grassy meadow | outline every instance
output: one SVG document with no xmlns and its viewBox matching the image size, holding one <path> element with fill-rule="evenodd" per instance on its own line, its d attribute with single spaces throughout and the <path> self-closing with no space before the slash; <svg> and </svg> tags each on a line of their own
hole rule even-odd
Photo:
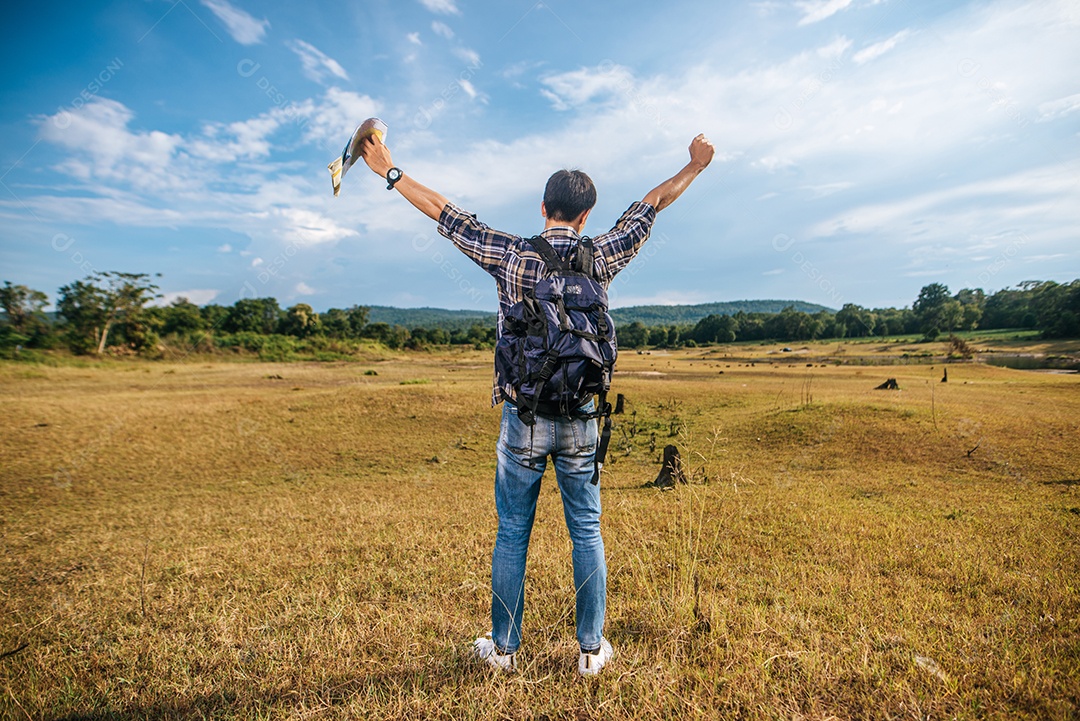
<svg viewBox="0 0 1080 721">
<path fill-rule="evenodd" d="M 0 717 L 7 719 L 208 718 L 633 719 L 1071 719 L 1080 716 L 1080 375 L 1023 371 L 970 363 L 949 364 L 913 357 L 945 346 L 832 342 L 791 348 L 756 345 L 621 354 L 613 391 L 625 394 L 602 484 L 609 579 L 608 635 L 616 657 L 598 679 L 578 679 L 570 548 L 552 470 L 545 480 L 530 554 L 525 636 L 516 676 L 497 676 L 468 657 L 469 642 L 488 629 L 490 558 L 496 523 L 492 492 L 498 413 L 489 407 L 491 352 L 391 353 L 349 363 L 129 362 L 71 365 L 0 364 L 0 614 Z M 678 444 L 691 482 L 667 493 L 641 486 L 656 477 L 664 445 Z M 873 390 L 894 377 L 901 391 Z"/>
</svg>

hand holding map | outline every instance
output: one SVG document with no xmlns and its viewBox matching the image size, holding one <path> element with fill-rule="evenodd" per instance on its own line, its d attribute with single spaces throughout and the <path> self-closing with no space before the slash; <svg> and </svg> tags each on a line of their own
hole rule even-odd
<svg viewBox="0 0 1080 721">
<path fill-rule="evenodd" d="M 331 174 L 333 189 L 333 193 L 335 197 L 339 196 L 341 181 L 347 172 L 360 156 L 359 148 L 363 139 L 371 135 L 376 135 L 380 140 L 384 140 L 388 127 L 384 122 L 377 118 L 369 118 L 357 127 L 343 149 L 341 156 L 334 159 L 327 167 Z"/>
</svg>

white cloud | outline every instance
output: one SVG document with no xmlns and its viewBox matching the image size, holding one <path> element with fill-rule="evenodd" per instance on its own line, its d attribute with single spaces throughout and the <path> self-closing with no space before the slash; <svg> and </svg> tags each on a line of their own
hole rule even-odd
<svg viewBox="0 0 1080 721">
<path fill-rule="evenodd" d="M 545 61 L 518 61 L 504 68 L 499 74 L 504 78 L 510 80 L 516 80 L 529 71 L 543 67 Z"/>
<path fill-rule="evenodd" d="M 432 21 L 431 28 L 436 34 L 448 39 L 453 38 L 454 34 L 453 30 L 445 24 L 439 21 Z"/>
<path fill-rule="evenodd" d="M 904 235 L 916 230 L 928 231 L 940 237 L 962 237 L 978 228 L 990 228 L 999 234 L 1023 219 L 1049 215 L 1056 226 L 1065 227 L 1075 224 L 1077 212 L 1072 208 L 1080 208 L 1080 187 L 1075 180 L 1080 172 L 1080 162 L 1068 161 L 1060 164 L 1027 170 L 1003 177 L 963 183 L 939 190 L 920 193 L 903 198 L 853 207 L 814 226 L 811 231 L 812 235 L 825 237 L 848 233 L 871 235 L 880 233 Z"/>
<path fill-rule="evenodd" d="M 310 44 L 302 40 L 296 39 L 285 44 L 300 58 L 304 75 L 315 82 L 322 83 L 328 73 L 344 80 L 348 80 L 348 76 L 345 70 L 338 62 Z"/>
<path fill-rule="evenodd" d="M 1063 117 L 1079 110 L 1080 110 L 1080 94 L 1075 94 L 1043 103 L 1037 107 L 1040 114 L 1040 121 L 1052 120 Z"/>
<path fill-rule="evenodd" d="M 453 51 L 456 56 L 468 64 L 470 67 L 477 68 L 482 65 L 479 54 L 475 51 L 469 48 L 459 47 Z"/>
<path fill-rule="evenodd" d="M 855 53 L 852 58 L 855 63 L 861 65 L 882 55 L 893 49 L 898 43 L 908 36 L 909 30 L 902 30 L 885 40 L 869 46 Z"/>
<path fill-rule="evenodd" d="M 478 94 L 475 88 L 469 80 L 464 79 L 460 79 L 457 81 L 464 91 L 471 99 L 475 99 Z"/>
<path fill-rule="evenodd" d="M 268 115 L 262 115 L 246 121 L 235 122 L 227 125 L 217 124 L 209 124 L 203 128 L 203 137 L 193 139 L 184 145 L 186 150 L 195 156 L 219 163 L 230 162 L 242 159 L 264 157 L 271 153 L 271 145 L 269 138 L 282 124 L 278 113 Z"/>
<path fill-rule="evenodd" d="M 62 164 L 63 168 L 81 180 L 97 179 L 138 182 L 153 186 L 168 183 L 169 179 L 163 171 L 170 166 L 182 141 L 181 137 L 157 131 L 144 132 L 128 130 L 128 125 L 134 118 L 134 113 L 120 102 L 96 96 L 77 111 L 62 110 L 54 115 L 40 120 L 40 138 L 65 148 L 69 153 Z"/>
<path fill-rule="evenodd" d="M 201 0 L 202 4 L 214 13 L 224 25 L 235 41 L 243 45 L 250 45 L 262 42 L 270 23 L 267 19 L 258 20 L 246 12 L 237 8 L 225 0 Z"/>
<path fill-rule="evenodd" d="M 820 47 L 816 52 L 820 57 L 827 58 L 837 58 L 843 55 L 853 44 L 852 40 L 844 36 L 840 36 L 832 42 L 825 46 Z"/>
<path fill-rule="evenodd" d="M 355 126 L 357 119 L 377 114 L 378 105 L 368 97 L 330 87 L 323 96 L 285 108 L 276 107 L 254 118 L 229 124 L 211 123 L 191 137 L 134 129 L 135 113 L 121 103 L 98 96 L 79 108 L 39 119 L 39 137 L 64 152 L 54 169 L 69 187 L 68 193 L 28 195 L 21 203 L 22 211 L 77 224 L 113 223 L 128 227 L 223 227 L 252 237 L 258 256 L 268 257 L 267 241 L 324 244 L 357 234 L 354 230 L 326 221 L 318 214 L 331 185 L 317 183 L 318 173 L 273 159 L 279 132 L 289 140 L 315 143 L 331 156 Z M 218 252 L 232 252 L 227 243 Z M 0 202 L 0 213 L 11 203 Z M 231 164 L 244 162 L 242 170 Z"/>
<path fill-rule="evenodd" d="M 546 88 L 541 89 L 541 94 L 550 100 L 555 110 L 565 110 L 587 104 L 598 98 L 610 97 L 618 93 L 628 95 L 633 92 L 641 93 L 641 86 L 636 82 L 628 69 L 620 65 L 609 64 L 590 68 L 582 68 L 577 70 L 547 76 L 540 80 Z"/>
<path fill-rule="evenodd" d="M 770 276 L 782 274 L 785 272 L 785 268 L 776 268 L 761 272 L 761 275 L 766 276 Z"/>
<path fill-rule="evenodd" d="M 421 4 L 430 11 L 438 14 L 459 15 L 460 11 L 453 0 L 420 0 Z"/>
<path fill-rule="evenodd" d="M 418 32 L 413 32 L 406 35 L 407 40 L 411 43 L 417 45 L 423 45 Z"/>
<path fill-rule="evenodd" d="M 1066 74 L 1045 72 L 1029 55 L 1026 39 L 1056 25 L 1057 12 L 1038 5 L 1021 15 L 1029 26 L 1017 27 L 1017 15 L 975 10 L 932 32 L 903 35 L 893 43 L 896 62 L 856 64 L 822 60 L 847 53 L 850 43 L 833 41 L 830 52 L 807 50 L 775 63 L 733 73 L 721 70 L 723 59 L 709 59 L 673 75 L 636 76 L 617 66 L 583 69 L 543 77 L 541 91 L 557 108 L 579 111 L 559 128 L 503 144 L 485 143 L 417 167 L 439 187 L 451 188 L 466 208 L 479 209 L 497 193 L 500 206 L 533 196 L 550 170 L 567 164 L 586 169 L 598 181 L 648 184 L 653 174 L 675 170 L 687 138 L 704 129 L 725 155 L 743 160 L 731 169 L 732 180 L 716 187 L 752 197 L 771 197 L 768 216 L 737 210 L 733 220 L 751 235 L 776 222 L 788 233 L 833 238 L 816 257 L 834 267 L 830 280 L 850 271 L 854 282 L 883 286 L 888 283 L 877 273 L 852 270 L 864 257 L 831 249 L 847 246 L 846 236 L 869 240 L 881 252 L 899 252 L 916 232 L 943 241 L 970 232 L 1024 228 L 1037 244 L 1049 241 L 1080 222 L 1080 198 L 1065 182 L 1069 172 L 1047 171 L 1054 181 L 1032 177 L 1002 185 L 1000 191 L 970 189 L 950 198 L 947 189 L 966 185 L 973 177 L 960 157 L 987 152 L 974 139 L 992 136 L 994 152 L 1004 153 L 1006 167 L 1027 167 L 1027 151 L 1040 143 L 999 107 L 990 109 L 980 83 L 984 74 L 1017 90 L 1017 102 L 1037 107 L 1030 99 L 1066 97 L 1072 85 Z M 1045 54 L 1061 68 L 1080 58 L 1064 29 L 1043 39 Z M 896 208 L 865 208 L 865 198 L 908 198 L 915 184 L 931 198 L 939 197 L 935 188 L 947 188 L 940 206 L 929 201 Z M 970 79 L 957 71 L 957 57 L 995 58 L 994 68 Z M 479 168 L 536 168 L 535 173 L 492 173 L 478 186 L 469 186 Z M 793 128 L 780 128 L 774 121 L 779 103 L 797 120 Z M 800 187 L 824 199 L 812 209 L 792 190 Z M 648 101 L 662 109 L 663 124 L 654 122 L 642 109 Z M 666 164 L 638 151 L 658 145 Z M 807 178 L 843 178 L 843 183 L 806 183 Z M 705 177 L 690 192 L 711 192 Z M 1031 197 L 1032 183 L 1043 190 Z M 941 179 L 946 169 L 958 177 Z"/>
<path fill-rule="evenodd" d="M 799 26 L 815 23 L 828 18 L 850 6 L 854 0 L 798 0 L 795 5 L 804 13 L 799 22 Z"/>
<path fill-rule="evenodd" d="M 757 10 L 758 14 L 761 18 L 768 18 L 774 15 L 779 11 L 786 8 L 787 4 L 777 0 L 759 0 L 761 1 L 751 3 L 751 6 Z"/>
<path fill-rule="evenodd" d="M 314 288 L 301 281 L 295 285 L 294 292 L 299 295 L 312 295 L 317 292 Z"/>
<path fill-rule="evenodd" d="M 264 264 L 264 260 L 260 257 L 254 257 L 251 262 L 251 267 L 256 268 Z"/>
<path fill-rule="evenodd" d="M 230 244 L 226 243 L 221 245 L 217 247 L 217 252 L 224 253 L 230 253 L 233 249 Z"/>
<path fill-rule="evenodd" d="M 828 183 L 816 185 L 810 185 L 802 186 L 802 189 L 810 192 L 813 198 L 821 198 L 829 196 L 841 191 L 851 188 L 854 184 L 851 182 L 842 181 L 840 182 Z"/>
<path fill-rule="evenodd" d="M 280 229 L 280 235 L 286 242 L 302 246 L 316 245 L 335 242 L 344 238 L 360 235 L 356 230 L 342 227 L 320 212 L 298 208 L 273 208 L 266 214 L 271 218 L 276 219 Z"/>
<path fill-rule="evenodd" d="M 81 180 L 93 178 L 128 181 L 153 188 L 177 186 L 200 175 L 196 168 L 186 167 L 187 173 L 163 172 L 167 169 L 197 161 L 220 164 L 271 157 L 275 147 L 272 137 L 277 133 L 301 134 L 305 141 L 326 147 L 342 146 L 359 119 L 377 115 L 382 106 L 370 97 L 330 86 L 321 97 L 274 108 L 251 119 L 229 123 L 207 123 L 200 134 L 189 138 L 153 131 L 135 131 L 128 128 L 135 118 L 134 112 L 122 104 L 106 98 L 93 98 L 77 111 L 62 110 L 39 120 L 41 138 L 71 150 L 61 165 L 63 170 Z"/>
<path fill-rule="evenodd" d="M 946 269 L 927 269 L 929 270 L 911 271 L 901 273 L 905 277 L 940 277 L 946 275 L 949 271 Z"/>
<path fill-rule="evenodd" d="M 364 119 L 378 115 L 383 105 L 368 96 L 331 86 L 319 101 L 307 100 L 297 106 L 294 112 L 296 116 L 303 119 L 303 125 L 306 139 L 312 142 L 333 147 L 335 152 L 339 152 L 358 123 Z"/>
<path fill-rule="evenodd" d="M 751 162 L 751 167 L 760 168 L 764 169 L 767 173 L 773 173 L 795 165 L 795 161 L 791 157 L 766 156 Z"/>
</svg>

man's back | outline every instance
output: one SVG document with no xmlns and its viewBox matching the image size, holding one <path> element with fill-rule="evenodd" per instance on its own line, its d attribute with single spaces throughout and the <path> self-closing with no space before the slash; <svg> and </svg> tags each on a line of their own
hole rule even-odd
<svg viewBox="0 0 1080 721">
<path fill-rule="evenodd" d="M 495 279 L 498 291 L 498 314 L 497 337 L 501 337 L 504 320 L 511 307 L 522 300 L 543 276 L 546 267 L 540 253 L 521 236 L 493 229 L 453 204 L 448 202 L 439 217 L 439 232 Z M 626 267 L 647 240 L 656 216 L 655 210 L 645 203 L 635 202 L 623 214 L 611 230 L 592 239 L 594 252 L 594 276 L 606 288 L 617 273 Z M 562 258 L 573 258 L 581 241 L 578 231 L 569 225 L 554 224 L 540 234 Z M 491 404 L 496 405 L 507 394 L 514 395 L 513 386 L 496 373 Z"/>
<path fill-rule="evenodd" d="M 515 403 L 504 403 L 497 447 L 494 500 L 499 520 L 492 560 L 491 633 L 473 642 L 474 655 L 501 671 L 517 670 L 517 651 L 521 643 L 525 593 L 525 567 L 541 480 L 549 459 L 555 467 L 566 523 L 573 545 L 574 597 L 579 648 L 578 673 L 596 675 L 611 659 L 614 649 L 602 634 L 606 608 L 607 571 L 600 525 L 600 487 L 594 466 L 599 440 L 594 401 L 588 400 L 573 416 L 535 414 L 523 420 Z M 378 137 L 365 140 L 361 152 L 367 164 L 420 211 L 439 223 L 439 231 L 496 280 L 499 297 L 499 335 L 514 305 L 524 300 L 543 278 L 545 263 L 540 252 L 520 236 L 494 230 L 393 166 L 389 151 Z M 593 272 L 602 290 L 630 261 L 648 238 L 657 212 L 673 202 L 711 161 L 713 146 L 700 134 L 690 145 L 691 160 L 679 173 L 657 186 L 639 202 L 633 203 L 610 231 L 594 238 Z M 597 198 L 591 179 L 580 171 L 557 171 L 548 181 L 540 211 L 545 219 L 543 238 L 564 258 L 577 252 L 580 234 Z M 492 404 L 514 396 L 514 385 L 499 373 L 497 364 Z"/>
</svg>

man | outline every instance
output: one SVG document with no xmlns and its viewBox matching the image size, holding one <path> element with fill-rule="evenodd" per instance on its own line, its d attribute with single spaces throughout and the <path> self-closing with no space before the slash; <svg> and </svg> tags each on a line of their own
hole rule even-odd
<svg viewBox="0 0 1080 721">
<path fill-rule="evenodd" d="M 596 675 L 612 657 L 612 646 L 602 634 L 605 614 L 607 574 L 601 533 L 599 485 L 592 483 L 598 434 L 596 418 L 581 418 L 595 410 L 591 400 L 574 417 L 556 418 L 538 417 L 533 425 L 526 425 L 518 416 L 513 387 L 503 381 L 496 368 L 492 405 L 504 402 L 499 439 L 495 489 L 498 529 L 492 560 L 492 636 L 478 638 L 473 645 L 474 654 L 499 670 L 514 670 L 521 637 L 526 558 L 542 476 L 549 456 L 553 461 L 573 550 L 577 637 L 580 648 L 578 670 L 581 675 Z M 494 230 L 395 167 L 388 149 L 377 136 L 365 139 L 360 153 L 369 167 L 425 215 L 438 222 L 438 231 L 497 281 L 499 303 L 499 334 L 505 313 L 544 276 L 544 264 L 536 250 L 522 237 Z M 689 146 L 690 161 L 677 173 L 630 206 L 611 230 L 594 238 L 594 275 L 605 287 L 633 258 L 649 236 L 656 213 L 674 202 L 713 159 L 714 147 L 703 135 L 696 136 Z M 540 210 L 545 220 L 542 235 L 563 259 L 576 254 L 581 231 L 596 201 L 596 189 L 584 172 L 561 170 L 549 178 Z"/>
</svg>

